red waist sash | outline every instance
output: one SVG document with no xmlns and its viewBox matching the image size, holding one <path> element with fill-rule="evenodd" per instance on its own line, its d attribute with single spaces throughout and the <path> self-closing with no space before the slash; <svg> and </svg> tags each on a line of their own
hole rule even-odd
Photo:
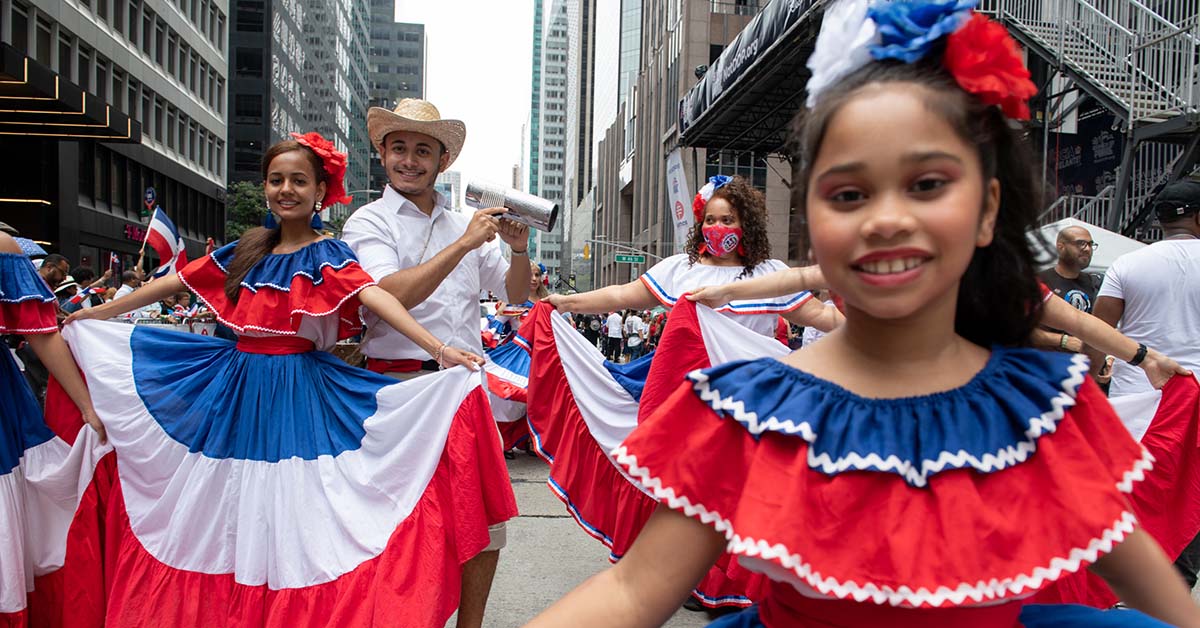
<svg viewBox="0 0 1200 628">
<path fill-rule="evenodd" d="M 925 628 L 931 626 L 951 628 L 1014 628 L 1020 625 L 1017 620 L 1024 602 L 1020 600 L 995 605 L 928 608 L 903 608 L 843 599 L 817 599 L 803 596 L 786 584 L 773 583 L 767 598 L 760 603 L 760 619 L 767 628 L 779 628 L 787 626 L 802 626 L 806 628 L 864 628 L 882 626 L 893 628 Z"/>
<path fill-rule="evenodd" d="M 236 346 L 239 351 L 256 354 L 283 355 L 311 352 L 316 349 L 312 340 L 297 336 L 264 336 L 260 337 L 240 336 Z"/>
</svg>

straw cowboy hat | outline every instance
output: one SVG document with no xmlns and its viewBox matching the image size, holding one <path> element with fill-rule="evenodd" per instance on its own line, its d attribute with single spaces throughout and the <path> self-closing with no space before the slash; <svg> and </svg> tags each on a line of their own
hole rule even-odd
<svg viewBox="0 0 1200 628">
<path fill-rule="evenodd" d="M 443 120 L 437 108 L 429 102 L 421 99 L 407 98 L 399 101 L 393 111 L 378 107 L 369 108 L 367 123 L 370 140 L 380 153 L 384 151 L 383 142 L 387 134 L 398 131 L 406 131 L 424 134 L 435 138 L 444 145 L 449 156 L 449 163 L 453 163 L 459 154 L 465 141 L 466 130 L 464 123 L 458 120 Z"/>
</svg>

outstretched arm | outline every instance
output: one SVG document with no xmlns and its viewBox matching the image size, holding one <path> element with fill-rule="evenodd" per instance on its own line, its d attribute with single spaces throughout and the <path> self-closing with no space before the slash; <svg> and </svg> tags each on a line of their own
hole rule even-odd
<svg viewBox="0 0 1200 628">
<path fill-rule="evenodd" d="M 783 315 L 788 321 L 804 327 L 813 327 L 823 332 L 827 333 L 840 326 L 845 318 L 835 306 L 825 304 L 815 298 L 810 298 L 802 306 Z"/>
<path fill-rule="evenodd" d="M 25 336 L 30 346 L 43 364 L 58 382 L 80 411 L 84 422 L 91 426 L 98 434 L 102 443 L 106 441 L 106 432 L 102 423 L 95 411 L 88 389 L 82 378 L 66 343 L 58 332 L 50 334 L 38 334 Z"/>
<path fill-rule="evenodd" d="M 1124 603 L 1170 624 L 1184 628 L 1200 628 L 1200 608 L 1193 602 L 1184 582 L 1156 542 L 1141 529 L 1136 529 L 1110 553 L 1100 558 L 1091 568 L 1093 572 L 1105 579 L 1111 588 Z"/>
<path fill-rule="evenodd" d="M 121 298 L 99 306 L 74 312 L 65 320 L 65 324 L 69 324 L 77 320 L 92 319 L 109 319 L 134 310 L 139 309 L 185 290 L 185 286 L 176 274 L 171 274 L 155 280 L 135 291 Z"/>
<path fill-rule="evenodd" d="M 389 325 L 409 338 L 437 360 L 441 366 L 448 367 L 460 364 L 467 365 L 470 370 L 475 370 L 483 364 L 483 359 L 475 354 L 445 344 L 419 323 L 399 301 L 385 290 L 377 286 L 369 286 L 358 293 L 359 301 L 369 310 L 378 316 Z"/>
<path fill-rule="evenodd" d="M 531 628 L 546 628 L 568 626 L 575 628 L 635 628 L 660 626 L 670 618 L 704 574 L 725 549 L 724 537 L 706 525 L 660 505 L 648 521 L 635 542 L 619 563 L 589 579 L 527 624 Z"/>
<path fill-rule="evenodd" d="M 639 279 L 631 282 L 582 293 L 567 295 L 554 294 L 544 299 L 559 310 L 584 314 L 597 314 L 622 309 L 648 309 L 660 304 L 646 286 Z"/>
<path fill-rule="evenodd" d="M 689 300 L 697 301 L 714 308 L 725 305 L 732 301 L 783 296 L 807 290 L 812 291 L 826 288 L 827 284 L 819 267 L 814 265 L 802 267 L 792 267 L 758 277 L 719 286 L 707 286 L 694 291 L 688 296 Z"/>
<path fill-rule="evenodd" d="M 1041 322 L 1047 326 L 1066 331 L 1070 335 L 1076 337 L 1093 350 L 1087 352 L 1092 360 L 1094 374 L 1098 373 L 1104 362 L 1104 353 L 1126 361 L 1132 360 L 1138 351 L 1138 343 L 1120 333 L 1113 326 L 1120 318 L 1124 305 L 1123 301 L 1110 297 L 1100 297 L 1095 307 L 1096 316 L 1076 309 L 1059 297 L 1050 297 L 1043 305 Z M 1168 357 L 1151 348 L 1140 365 L 1154 388 L 1159 389 L 1174 375 L 1190 376 L 1190 372 Z"/>
</svg>

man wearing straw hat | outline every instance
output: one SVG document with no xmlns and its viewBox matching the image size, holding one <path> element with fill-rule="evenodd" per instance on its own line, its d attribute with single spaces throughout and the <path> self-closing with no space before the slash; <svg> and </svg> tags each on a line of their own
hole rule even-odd
<svg viewBox="0 0 1200 628">
<path fill-rule="evenodd" d="M 526 255 L 528 227 L 502 218 L 505 208 L 482 209 L 470 216 L 450 210 L 450 200 L 434 190 L 435 178 L 455 161 L 465 141 L 465 125 L 459 120 L 445 120 L 431 103 L 418 99 L 402 99 L 392 111 L 373 106 L 368 112 L 368 134 L 390 179 L 381 198 L 360 208 L 345 223 L 342 236 L 355 252 L 362 266 L 382 287 L 396 296 L 419 322 L 437 336 L 456 347 L 482 353 L 478 296 L 483 289 L 507 297 L 508 302 L 521 303 L 528 297 L 531 271 Z M 361 346 L 369 369 L 407 380 L 439 368 L 419 346 L 368 312 L 366 319 L 368 329 Z M 459 628 L 481 627 L 483 615 L 506 530 L 502 524 L 491 528 L 491 545 L 464 565 L 458 621 Z M 495 236 L 510 246 L 516 263 L 509 265 Z"/>
</svg>

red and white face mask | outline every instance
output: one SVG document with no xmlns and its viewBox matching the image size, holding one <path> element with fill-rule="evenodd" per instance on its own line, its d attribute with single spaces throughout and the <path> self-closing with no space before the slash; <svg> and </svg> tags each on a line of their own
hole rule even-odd
<svg viewBox="0 0 1200 628">
<path fill-rule="evenodd" d="M 704 242 L 701 253 L 707 252 L 715 257 L 723 257 L 735 252 L 742 252 L 741 240 L 743 235 L 743 230 L 739 227 L 732 227 L 722 224 L 715 224 L 702 227 Z"/>
</svg>

